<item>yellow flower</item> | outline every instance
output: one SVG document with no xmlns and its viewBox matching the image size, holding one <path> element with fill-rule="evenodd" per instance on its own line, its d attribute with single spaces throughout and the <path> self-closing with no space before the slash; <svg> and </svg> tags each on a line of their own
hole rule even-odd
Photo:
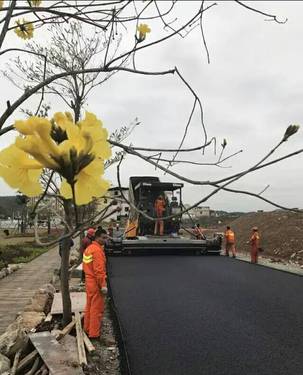
<svg viewBox="0 0 303 375">
<path fill-rule="evenodd" d="M 30 22 L 27 21 L 23 18 L 22 22 L 20 19 L 16 21 L 16 22 L 17 27 L 15 29 L 15 33 L 21 38 L 27 40 L 25 39 L 30 39 L 33 37 L 34 25 Z"/>
<path fill-rule="evenodd" d="M 22 134 L 26 136 L 23 138 L 17 136 L 16 143 L 17 147 L 28 153 L 41 163 L 42 163 L 44 167 L 56 170 L 60 166 L 55 162 L 54 158 L 60 156 L 59 147 L 51 137 L 51 133 L 52 125 L 50 121 L 44 118 L 33 116 L 25 121 L 15 121 L 15 128 Z"/>
<path fill-rule="evenodd" d="M 103 196 L 109 188 L 110 184 L 100 176 L 104 173 L 103 163 L 99 161 L 95 160 L 89 164 L 86 168 L 82 169 L 76 177 L 75 190 L 75 200 L 77 205 L 83 205 L 91 202 L 94 198 Z M 61 186 L 60 192 L 63 197 L 67 199 L 72 199 L 72 190 L 70 185 L 64 180 Z"/>
<path fill-rule="evenodd" d="M 111 156 L 111 149 L 107 141 L 108 135 L 101 122 L 94 114 L 87 112 L 84 120 L 75 124 L 70 113 L 56 113 L 51 120 L 34 116 L 24 121 L 15 121 L 15 128 L 20 134 L 16 139 L 14 144 L 0 153 L 0 174 L 10 186 L 18 189 L 28 196 L 38 195 L 42 192 L 39 182 L 39 177 L 43 168 L 51 169 L 61 175 L 63 179 L 61 190 L 63 196 L 67 199 L 72 199 L 72 186 L 74 187 L 76 204 L 80 205 L 89 203 L 93 198 L 102 196 L 109 189 L 109 183 L 102 178 L 104 171 L 104 160 Z"/>
<path fill-rule="evenodd" d="M 87 111 L 84 119 L 75 124 L 70 113 L 56 113 L 53 118 L 55 128 L 65 133 L 65 139 L 58 145 L 61 157 L 60 160 L 55 159 L 61 166 L 61 174 L 64 178 L 60 191 L 63 197 L 67 199 L 72 199 L 72 191 L 71 186 L 74 182 L 76 204 L 81 205 L 89 203 L 93 198 L 103 196 L 109 187 L 109 183 L 100 177 L 104 174 L 104 160 L 111 156 L 111 149 L 109 143 L 107 142 L 108 134 L 107 130 L 103 128 L 102 122 L 93 114 Z"/>
<path fill-rule="evenodd" d="M 33 7 L 39 7 L 42 2 L 42 0 L 30 0 L 30 5 Z"/>
<path fill-rule="evenodd" d="M 82 134 L 89 133 L 93 140 L 93 144 L 92 151 L 96 157 L 100 158 L 104 160 L 111 157 L 111 149 L 109 143 L 107 142 L 108 136 L 108 132 L 103 126 L 102 121 L 97 119 L 95 115 L 89 112 L 86 112 L 84 120 L 79 122 L 79 126 L 81 130 Z"/>
<path fill-rule="evenodd" d="M 21 150 L 14 144 L 0 151 L 0 175 L 10 187 L 17 189 L 29 197 L 36 196 L 42 193 L 42 189 L 39 180 L 39 178 L 42 172 L 42 165 L 32 158 L 25 152 Z"/>
<path fill-rule="evenodd" d="M 146 34 L 151 32 L 151 30 L 147 24 L 140 24 L 137 28 L 137 29 L 139 33 L 138 41 L 140 42 L 144 40 L 146 38 Z"/>
</svg>

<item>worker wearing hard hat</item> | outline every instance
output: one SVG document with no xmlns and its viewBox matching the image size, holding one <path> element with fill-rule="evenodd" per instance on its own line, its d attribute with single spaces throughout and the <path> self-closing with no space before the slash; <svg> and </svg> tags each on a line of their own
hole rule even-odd
<svg viewBox="0 0 303 375">
<path fill-rule="evenodd" d="M 252 230 L 252 234 L 250 238 L 251 250 L 251 263 L 258 263 L 258 256 L 260 244 L 260 236 L 257 227 L 253 227 Z"/>
<path fill-rule="evenodd" d="M 86 247 L 90 245 L 94 239 L 95 231 L 97 231 L 93 228 L 89 228 L 87 231 L 86 235 L 83 239 L 81 243 L 81 244 L 82 254 L 86 248 Z"/>
<path fill-rule="evenodd" d="M 232 257 L 234 258 L 236 257 L 235 238 L 235 233 L 231 230 L 230 226 L 228 226 L 226 227 L 225 236 L 225 255 L 228 256 L 229 256 L 230 251 L 232 253 Z"/>
<path fill-rule="evenodd" d="M 164 222 L 161 218 L 163 217 L 163 212 L 164 214 L 166 204 L 164 198 L 160 195 L 159 195 L 154 204 L 155 214 L 157 219 L 155 222 L 154 234 L 156 235 L 159 234 L 160 236 L 164 234 Z"/>
<path fill-rule="evenodd" d="M 104 310 L 104 297 L 107 293 L 106 270 L 106 259 L 104 251 L 104 243 L 107 239 L 107 232 L 103 229 L 98 229 L 95 233 L 95 238 L 91 245 L 86 248 L 83 254 L 83 269 L 85 273 L 86 295 L 87 298 L 86 303 L 84 319 L 84 329 L 90 338 L 97 338 L 100 336 L 102 319 Z"/>
</svg>

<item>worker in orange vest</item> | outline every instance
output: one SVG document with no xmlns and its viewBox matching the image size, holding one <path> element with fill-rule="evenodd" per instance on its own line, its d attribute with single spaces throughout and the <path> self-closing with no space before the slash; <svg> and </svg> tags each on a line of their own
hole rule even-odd
<svg viewBox="0 0 303 375">
<path fill-rule="evenodd" d="M 235 235 L 233 231 L 231 230 L 230 226 L 228 226 L 226 227 L 225 236 L 225 255 L 229 257 L 229 253 L 231 250 L 232 256 L 234 259 L 236 256 L 235 239 Z"/>
<path fill-rule="evenodd" d="M 157 235 L 158 233 L 161 237 L 164 233 L 164 221 L 162 220 L 161 219 L 165 210 L 165 206 L 166 206 L 164 198 L 163 198 L 160 194 L 156 200 L 155 199 L 154 207 L 157 220 L 155 222 L 154 234 Z M 158 230 L 159 227 L 159 232 Z"/>
<path fill-rule="evenodd" d="M 84 319 L 84 329 L 90 338 L 96 338 L 100 337 L 101 325 L 104 309 L 104 298 L 107 293 L 106 270 L 106 259 L 104 251 L 104 244 L 107 238 L 107 232 L 103 229 L 98 229 L 95 233 L 95 238 L 91 245 L 86 248 L 83 254 L 83 269 L 85 273 L 86 298 L 86 303 Z"/>
<path fill-rule="evenodd" d="M 252 234 L 250 239 L 251 249 L 251 263 L 253 263 L 257 264 L 258 262 L 258 257 L 260 242 L 260 236 L 257 227 L 253 227 L 252 230 Z"/>
</svg>

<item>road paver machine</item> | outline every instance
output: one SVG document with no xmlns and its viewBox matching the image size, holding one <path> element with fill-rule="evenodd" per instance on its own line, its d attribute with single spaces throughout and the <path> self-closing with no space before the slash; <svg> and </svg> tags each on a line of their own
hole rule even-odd
<svg viewBox="0 0 303 375">
<path fill-rule="evenodd" d="M 193 236 L 179 234 L 182 227 L 182 191 L 183 183 L 160 182 L 159 177 L 145 176 L 137 176 L 135 177 L 130 177 L 129 192 L 129 200 L 130 204 L 128 221 L 123 235 L 110 241 L 107 247 L 107 252 L 110 254 L 161 253 L 178 253 L 191 252 L 197 254 L 219 254 L 221 249 L 222 237 L 216 234 L 211 238 L 197 239 Z M 155 222 L 149 218 L 156 218 L 155 201 L 161 195 L 165 202 L 165 208 L 163 212 L 164 231 L 163 235 L 155 235 Z"/>
</svg>

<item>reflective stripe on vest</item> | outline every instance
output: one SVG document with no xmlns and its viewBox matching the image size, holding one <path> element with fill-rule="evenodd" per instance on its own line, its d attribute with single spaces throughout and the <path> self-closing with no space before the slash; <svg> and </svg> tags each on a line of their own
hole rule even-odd
<svg viewBox="0 0 303 375">
<path fill-rule="evenodd" d="M 93 256 L 91 255 L 85 256 L 87 255 L 83 255 L 83 263 L 87 264 L 92 262 L 93 260 Z"/>
</svg>

